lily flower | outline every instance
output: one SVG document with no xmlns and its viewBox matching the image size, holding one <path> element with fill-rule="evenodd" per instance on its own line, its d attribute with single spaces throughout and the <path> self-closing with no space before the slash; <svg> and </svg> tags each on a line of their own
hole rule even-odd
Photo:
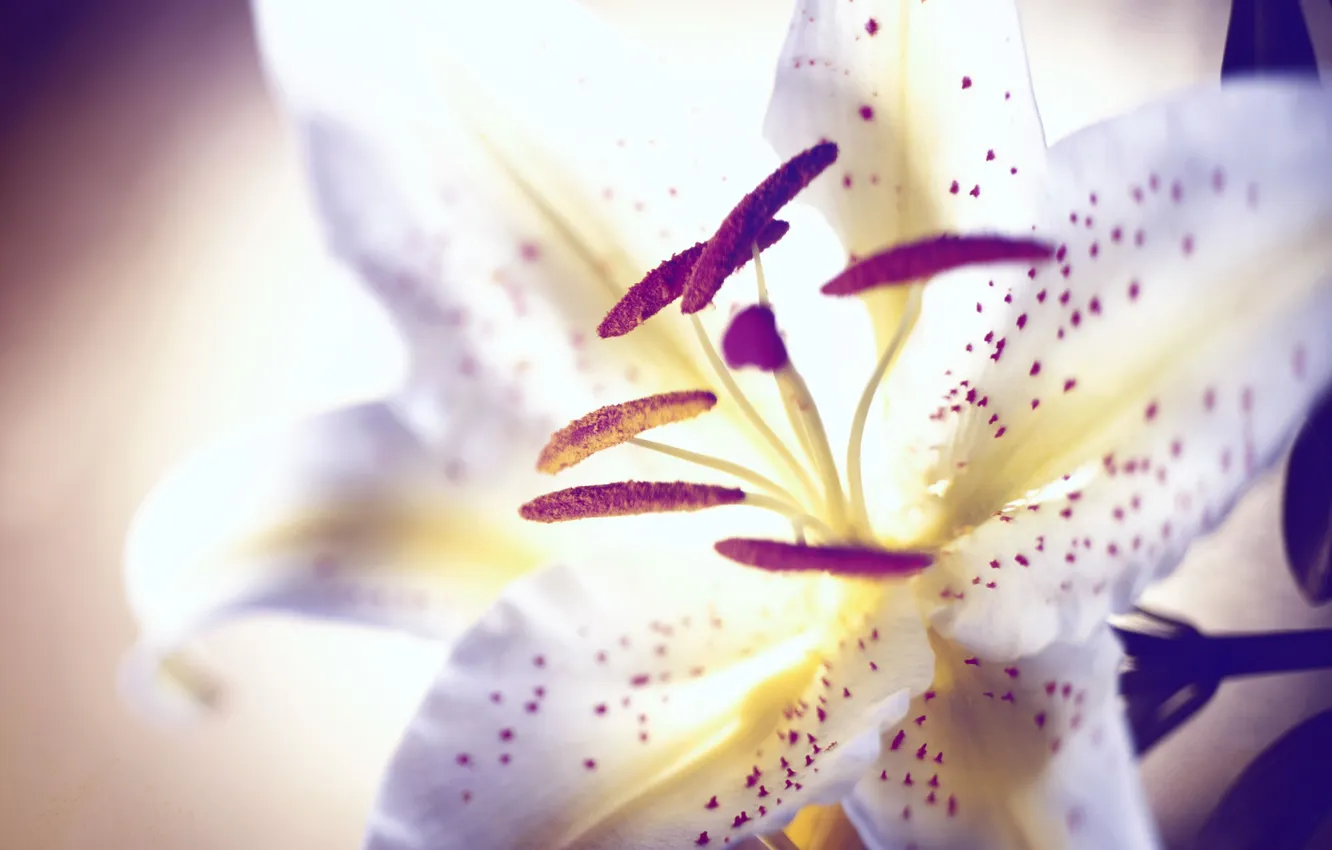
<svg viewBox="0 0 1332 850">
<path fill-rule="evenodd" d="M 537 458 L 543 472 L 596 464 L 597 481 L 537 496 L 521 507 L 523 518 L 587 530 L 547 568 L 516 580 L 457 643 L 390 765 L 366 841 L 371 849 L 499 847 L 587 848 L 724 846 L 779 831 L 805 807 L 837 802 L 870 848 L 1128 848 L 1156 846 L 1115 687 L 1120 652 L 1104 621 L 1175 564 L 1279 455 L 1291 430 L 1332 378 L 1332 98 L 1313 80 L 1248 81 L 1189 93 L 1046 145 L 1032 98 L 1014 4 L 993 1 L 908 3 L 801 0 L 779 65 L 767 131 L 787 161 L 714 223 L 700 244 L 684 239 L 597 324 L 601 337 L 622 340 L 682 326 L 695 334 L 714 372 L 705 383 L 663 383 L 594 410 L 555 432 Z M 882 334 L 879 360 L 852 361 L 857 326 L 846 303 L 789 311 L 757 267 L 778 211 L 806 186 L 857 261 L 822 288 L 835 297 L 877 291 L 865 300 Z M 639 435 L 665 425 L 682 435 L 715 419 L 770 455 L 767 465 L 737 464 L 726 450 L 674 454 L 735 479 L 639 480 L 631 449 L 673 450 Z M 804 351 L 868 377 L 859 399 L 850 395 L 845 463 L 829 440 L 833 392 L 812 393 Z M 779 400 L 792 436 L 780 438 L 756 398 L 760 388 Z M 759 278 L 757 294 L 730 276 L 748 248 Z M 529 97 L 542 100 L 560 80 L 544 65 Z M 788 520 L 751 535 L 751 513 Z M 697 316 L 723 316 L 719 347 Z M 603 537 L 621 522 L 641 536 L 629 542 Z M 743 416 L 723 422 L 723 400 Z"/>
</svg>

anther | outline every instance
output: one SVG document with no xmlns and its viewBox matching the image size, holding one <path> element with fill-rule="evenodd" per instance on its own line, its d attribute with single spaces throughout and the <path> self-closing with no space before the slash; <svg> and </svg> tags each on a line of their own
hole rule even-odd
<svg viewBox="0 0 1332 850">
<path fill-rule="evenodd" d="M 718 402 L 715 394 L 704 389 L 663 393 L 623 403 L 603 407 L 572 422 L 552 435 L 541 452 L 537 464 L 538 471 L 553 474 L 573 466 L 595 453 L 621 444 L 646 431 L 660 426 L 690 419 L 710 410 Z"/>
<path fill-rule="evenodd" d="M 881 285 L 907 283 L 928 278 L 940 273 L 965 266 L 1000 262 L 1037 261 L 1052 258 L 1055 247 L 1032 239 L 1015 239 L 999 236 L 963 236 L 946 234 L 914 242 L 897 245 L 850 266 L 822 287 L 821 291 L 828 295 L 853 295 Z"/>
<path fill-rule="evenodd" d="M 774 314 L 770 307 L 763 305 L 753 305 L 739 312 L 731 321 L 722 339 L 722 352 L 728 367 L 735 369 L 752 366 L 767 372 L 773 372 L 786 366 L 789 360 L 786 348 L 777 328 Z"/>
<path fill-rule="evenodd" d="M 806 150 L 787 161 L 742 199 L 723 221 L 717 232 L 705 245 L 685 284 L 681 311 L 687 314 L 696 313 L 708 305 L 731 272 L 730 264 L 739 251 L 746 250 L 776 213 L 838 158 L 838 146 L 831 142 L 822 142 Z"/>
<path fill-rule="evenodd" d="M 715 543 L 714 548 L 720 555 L 739 563 L 773 572 L 823 572 L 837 575 L 876 578 L 904 577 L 918 573 L 933 563 L 933 556 L 925 552 L 896 552 L 867 547 L 823 546 L 744 538 L 730 538 Z"/>
<path fill-rule="evenodd" d="M 597 517 L 625 516 L 652 513 L 695 511 L 714 507 L 741 503 L 746 500 L 746 493 L 738 488 L 682 482 L 649 482 L 628 481 L 608 484 L 575 487 L 542 495 L 520 507 L 520 515 L 527 520 L 550 523 Z"/>
<path fill-rule="evenodd" d="M 684 291 L 687 278 L 702 254 L 707 243 L 700 242 L 666 260 L 631 287 L 616 305 L 610 310 L 596 330 L 601 338 L 619 337 L 628 333 L 680 297 Z M 789 230 L 789 224 L 781 220 L 770 220 L 762 227 L 753 241 L 757 243 L 760 251 L 767 249 L 784 237 Z M 723 279 L 744 267 L 752 258 L 752 246 L 746 242 L 730 254 L 724 267 Z"/>
</svg>

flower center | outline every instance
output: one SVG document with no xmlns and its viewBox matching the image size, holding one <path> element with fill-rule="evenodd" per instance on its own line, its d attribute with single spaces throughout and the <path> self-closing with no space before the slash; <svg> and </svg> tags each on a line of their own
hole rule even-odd
<svg viewBox="0 0 1332 850">
<path fill-rule="evenodd" d="M 747 484 L 747 489 L 681 482 L 626 482 L 570 488 L 546 494 L 522 506 L 523 518 L 544 522 L 661 512 L 690 511 L 740 504 L 776 512 L 791 521 L 793 542 L 731 538 L 716 543 L 717 553 L 745 565 L 778 572 L 817 571 L 856 577 L 907 576 L 927 567 L 934 557 L 928 552 L 890 550 L 876 541 L 863 489 L 861 446 L 876 390 L 898 355 L 921 307 L 921 282 L 943 271 L 969 264 L 1049 259 L 1054 249 L 1041 243 L 994 236 L 940 236 L 892 248 L 852 265 L 823 287 L 823 293 L 842 297 L 884 285 L 910 285 L 907 309 L 869 377 L 855 411 L 845 456 L 845 486 L 818 409 L 806 383 L 789 356 L 769 300 L 759 254 L 787 234 L 790 225 L 772 217 L 837 159 L 837 146 L 825 141 L 791 158 L 740 201 L 711 239 L 672 256 L 627 291 L 597 329 L 602 338 L 625 335 L 678 299 L 724 394 L 740 413 L 753 436 L 768 445 L 782 464 L 787 485 L 741 464 L 639 437 L 646 430 L 700 416 L 718 404 L 718 394 L 700 389 L 664 393 L 601 408 L 556 431 L 539 457 L 538 470 L 554 475 L 597 452 L 626 443 L 729 475 Z M 758 302 L 736 313 L 723 335 L 720 355 L 695 313 L 710 303 L 725 280 L 753 259 Z M 772 375 L 797 445 L 790 448 L 771 428 L 737 384 L 732 370 L 754 368 Z"/>
</svg>

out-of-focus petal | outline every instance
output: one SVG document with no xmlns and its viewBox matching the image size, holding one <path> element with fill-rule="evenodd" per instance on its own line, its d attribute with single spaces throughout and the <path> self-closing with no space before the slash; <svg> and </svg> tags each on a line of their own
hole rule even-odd
<svg viewBox="0 0 1332 850">
<path fill-rule="evenodd" d="M 774 579 L 709 558 L 673 561 L 622 552 L 573 567 L 555 567 L 513 584 L 497 605 L 458 645 L 392 761 L 366 844 L 375 850 L 426 847 L 663 848 L 722 845 L 751 834 L 776 831 L 805 804 L 835 801 L 847 792 L 876 755 L 880 727 L 897 719 L 909 696 L 927 685 L 933 661 L 913 601 L 903 588 L 839 583 L 829 579 Z"/>
<path fill-rule="evenodd" d="M 668 82 L 575 2 L 530 2 L 507 4 L 401 1 L 343 5 L 277 0 L 256 3 L 261 45 L 274 82 L 297 120 L 331 245 L 388 303 L 414 348 L 416 374 L 406 410 L 430 437 L 436 418 L 478 402 L 473 386 L 483 382 L 502 404 L 559 423 L 602 404 L 655 390 L 700 384 L 688 327 L 652 323 L 622 340 L 596 341 L 594 330 L 610 305 L 652 266 L 712 231 L 741 193 L 774 162 L 757 137 L 729 127 L 723 117 L 695 115 Z"/>
<path fill-rule="evenodd" d="M 1136 763 L 1117 695 L 1118 644 L 1104 625 L 1088 644 L 1054 645 L 1038 655 L 1011 663 L 991 663 L 940 649 L 935 687 L 914 701 L 905 721 L 884 734 L 881 757 L 844 806 L 866 845 L 877 850 L 1019 850 L 1148 850 L 1159 845 L 1138 779 Z"/>
<path fill-rule="evenodd" d="M 121 678 L 126 698 L 149 713 L 185 715 L 215 699 L 220 686 L 207 672 L 191 666 L 185 648 L 202 633 L 235 618 L 267 610 L 405 630 L 434 638 L 456 637 L 497 595 L 505 582 L 535 565 L 544 554 L 506 497 L 502 478 L 465 484 L 456 470 L 443 469 L 384 405 L 373 404 L 341 410 L 287 427 L 257 431 L 212 446 L 174 469 L 152 492 L 133 520 L 126 548 L 126 592 L 130 608 L 144 633 L 123 664 Z"/>
</svg>

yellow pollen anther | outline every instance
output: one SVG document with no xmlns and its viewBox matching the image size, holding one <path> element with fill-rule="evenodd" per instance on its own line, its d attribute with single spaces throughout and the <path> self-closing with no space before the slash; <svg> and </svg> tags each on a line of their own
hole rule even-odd
<svg viewBox="0 0 1332 850">
<path fill-rule="evenodd" d="M 922 287 L 916 285 L 911 290 L 902 316 L 892 338 L 882 353 L 863 390 L 854 415 L 848 443 L 846 467 L 851 506 L 856 524 L 862 531 L 869 532 L 868 509 L 864 494 L 862 464 L 861 460 L 864 432 L 870 413 L 872 401 L 889 368 L 896 359 L 920 312 L 922 301 Z"/>
<path fill-rule="evenodd" d="M 573 466 L 595 453 L 625 443 L 643 432 L 660 426 L 690 419 L 710 410 L 717 402 L 717 396 L 706 389 L 663 393 L 601 408 L 578 419 L 553 434 L 539 455 L 537 471 L 553 474 Z"/>
<path fill-rule="evenodd" d="M 574 487 L 540 496 L 520 507 L 520 515 L 527 520 L 550 523 L 597 517 L 625 516 L 652 513 L 694 511 L 746 501 L 746 494 L 742 489 L 683 482 L 649 482 L 628 481 L 606 484 Z"/>
</svg>

